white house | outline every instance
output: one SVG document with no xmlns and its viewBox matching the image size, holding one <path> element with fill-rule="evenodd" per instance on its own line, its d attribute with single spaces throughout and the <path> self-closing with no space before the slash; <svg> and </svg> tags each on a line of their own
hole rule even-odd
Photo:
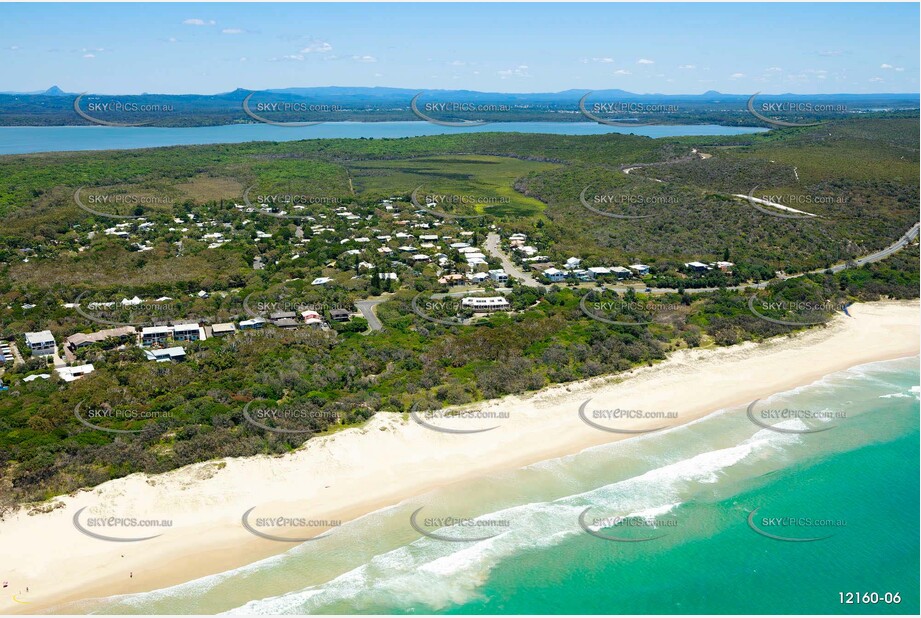
<svg viewBox="0 0 921 618">
<path fill-rule="evenodd" d="M 684 264 L 685 267 L 690 269 L 696 272 L 704 272 L 710 269 L 706 264 L 697 261 L 692 261 Z"/>
<path fill-rule="evenodd" d="M 571 257 L 566 260 L 565 265 L 567 269 L 575 269 L 579 267 L 581 263 L 581 259 L 575 257 Z"/>
<path fill-rule="evenodd" d="M 251 319 L 239 321 L 240 330 L 255 329 L 263 328 L 266 324 L 266 320 L 262 318 L 257 317 Z"/>
<path fill-rule="evenodd" d="M 56 370 L 61 379 L 66 382 L 72 382 L 87 374 L 94 372 L 94 367 L 91 363 L 72 367 L 58 367 Z"/>
<path fill-rule="evenodd" d="M 25 333 L 26 342 L 31 351 L 33 356 L 41 356 L 53 354 L 56 349 L 56 343 L 52 334 L 48 329 L 42 331 Z"/>
<path fill-rule="evenodd" d="M 151 350 L 145 350 L 144 352 L 147 359 L 158 362 L 165 362 L 183 360 L 185 357 L 185 350 L 181 347 L 172 347 L 170 348 Z"/>
<path fill-rule="evenodd" d="M 486 312 L 508 310 L 510 306 L 507 300 L 503 297 L 470 297 L 462 299 L 462 307 L 471 309 L 475 312 Z"/>
<path fill-rule="evenodd" d="M 507 273 L 502 269 L 489 270 L 489 275 L 490 279 L 496 282 L 503 283 L 508 281 L 509 277 Z"/>
<path fill-rule="evenodd" d="M 164 326 L 157 326 L 153 327 L 143 327 L 141 333 L 141 342 L 142 346 L 149 346 L 157 344 L 162 345 L 166 343 L 171 331 L 170 327 Z"/>
<path fill-rule="evenodd" d="M 611 268 L 611 272 L 619 279 L 627 278 L 631 276 L 631 269 L 618 266 Z"/>
<path fill-rule="evenodd" d="M 565 280 L 566 273 L 558 269 L 552 267 L 545 270 L 543 274 L 552 282 L 560 282 Z"/>
<path fill-rule="evenodd" d="M 634 271 L 640 276 L 644 276 L 649 274 L 649 266 L 642 264 L 635 264 L 628 267 Z"/>
<path fill-rule="evenodd" d="M 195 341 L 204 339 L 201 332 L 201 327 L 196 323 L 187 323 L 185 324 L 179 324 L 172 327 L 173 333 L 173 338 L 178 341 Z"/>
</svg>

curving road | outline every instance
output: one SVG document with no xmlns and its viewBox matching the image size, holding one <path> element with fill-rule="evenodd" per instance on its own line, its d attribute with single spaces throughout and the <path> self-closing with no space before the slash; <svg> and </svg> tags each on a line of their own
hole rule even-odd
<svg viewBox="0 0 921 618">
<path fill-rule="evenodd" d="M 387 298 L 377 298 L 373 299 L 367 299 L 354 302 L 356 306 L 363 316 L 368 322 L 369 327 L 373 330 L 379 331 L 383 330 L 383 325 L 375 314 L 374 309 L 375 306 L 388 300 Z"/>
</svg>

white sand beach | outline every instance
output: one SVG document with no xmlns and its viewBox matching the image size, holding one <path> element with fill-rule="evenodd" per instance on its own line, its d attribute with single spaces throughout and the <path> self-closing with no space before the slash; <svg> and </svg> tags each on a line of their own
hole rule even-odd
<svg viewBox="0 0 921 618">
<path fill-rule="evenodd" d="M 348 520 L 451 483 L 578 452 L 600 444 L 630 437 L 590 427 L 578 417 L 580 405 L 591 397 L 587 410 L 598 408 L 678 412 L 678 420 L 630 419 L 615 421 L 619 429 L 645 429 L 695 420 L 724 408 L 741 405 L 857 365 L 920 354 L 919 302 L 856 303 L 826 326 L 764 343 L 678 352 L 662 363 L 623 374 L 554 387 L 530 395 L 508 397 L 478 405 L 475 409 L 508 412 L 508 418 L 430 420 L 431 424 L 460 429 L 497 427 L 480 433 L 452 434 L 433 431 L 404 416 L 380 413 L 363 427 L 313 439 L 293 454 L 219 460 L 193 465 L 157 477 L 137 474 L 56 499 L 40 513 L 24 508 L 0 521 L 0 579 L 10 585 L 0 590 L 0 613 L 38 613 L 64 602 L 160 588 L 237 567 L 289 549 L 290 545 L 257 538 L 240 524 L 243 513 L 256 506 L 256 513 L 296 513 L 306 518 Z M 108 542 L 80 533 L 73 524 L 74 515 L 85 507 L 79 521 L 95 515 L 172 521 L 171 527 L 133 530 L 134 536 L 162 535 L 141 542 Z M 302 537 L 322 533 L 322 527 L 299 531 Z M 113 536 L 127 533 L 92 529 Z"/>
</svg>

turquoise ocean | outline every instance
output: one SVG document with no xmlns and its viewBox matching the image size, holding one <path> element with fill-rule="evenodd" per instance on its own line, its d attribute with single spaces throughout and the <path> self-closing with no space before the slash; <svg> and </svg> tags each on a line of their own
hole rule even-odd
<svg viewBox="0 0 921 618">
<path fill-rule="evenodd" d="M 790 433 L 761 428 L 750 420 L 744 407 L 722 410 L 694 423 L 438 490 L 345 524 L 322 539 L 299 545 L 280 555 L 234 570 L 154 592 L 87 601 L 58 608 L 61 613 L 143 614 L 178 613 L 324 614 L 329 613 L 559 614 L 780 613 L 841 614 L 882 613 L 919 614 L 919 358 L 915 357 L 859 366 L 759 402 L 761 408 L 823 411 L 837 418 L 780 420 L 775 427 L 789 430 L 828 429 L 811 433 Z M 420 507 L 425 516 L 470 517 L 484 525 L 423 527 L 451 540 L 429 538 L 410 526 L 410 515 Z M 852 593 L 868 603 L 841 603 Z"/>
</svg>

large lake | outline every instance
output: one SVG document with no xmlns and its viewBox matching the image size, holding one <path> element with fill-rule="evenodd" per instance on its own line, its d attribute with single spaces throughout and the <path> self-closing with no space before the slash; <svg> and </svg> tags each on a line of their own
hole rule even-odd
<svg viewBox="0 0 921 618">
<path fill-rule="evenodd" d="M 246 124 L 210 127 L 173 128 L 80 126 L 48 127 L 0 127 L 0 154 L 16 154 L 42 152 L 148 148 L 168 146 L 250 142 L 255 141 L 288 141 L 324 138 L 396 138 L 472 132 L 510 132 L 585 135 L 612 133 L 629 133 L 656 138 L 695 135 L 731 135 L 760 132 L 768 130 L 760 127 L 728 127 L 716 125 L 665 125 L 630 128 L 611 127 L 589 122 L 519 122 L 499 123 L 469 128 L 444 127 L 420 121 L 394 122 L 337 122 L 305 127 L 280 127 L 264 124 Z"/>
</svg>

